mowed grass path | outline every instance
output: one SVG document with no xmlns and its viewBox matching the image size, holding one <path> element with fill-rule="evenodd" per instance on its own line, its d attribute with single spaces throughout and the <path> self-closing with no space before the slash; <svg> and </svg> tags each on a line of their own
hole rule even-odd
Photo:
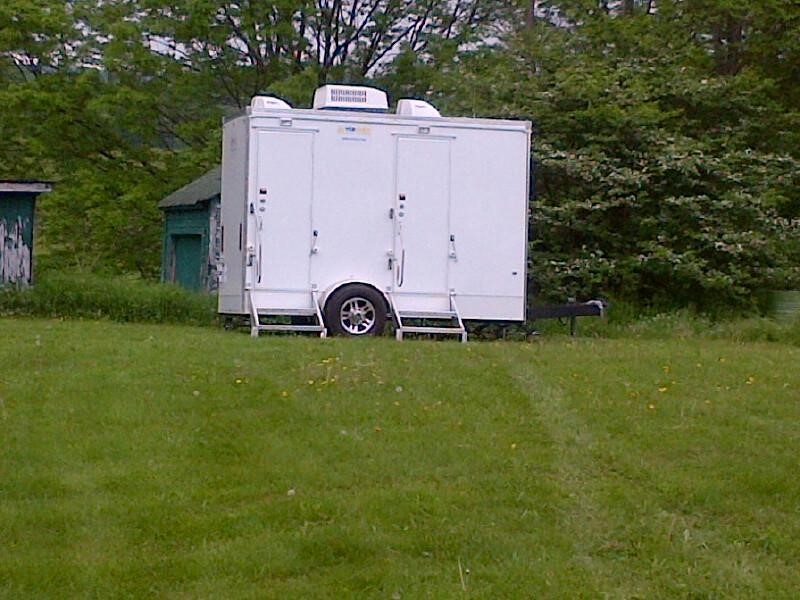
<svg viewBox="0 0 800 600">
<path fill-rule="evenodd" d="M 660 341 L 547 338 L 531 343 L 475 343 L 263 337 L 197 328 L 5 319 L 0 320 L 0 589 L 3 598 L 794 598 L 800 593 L 800 348 L 774 344 L 742 344 L 694 339 Z"/>
</svg>

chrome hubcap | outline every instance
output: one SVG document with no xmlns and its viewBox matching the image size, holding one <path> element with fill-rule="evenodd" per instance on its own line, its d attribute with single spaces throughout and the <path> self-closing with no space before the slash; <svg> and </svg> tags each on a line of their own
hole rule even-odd
<svg viewBox="0 0 800 600">
<path fill-rule="evenodd" d="M 368 300 L 362 297 L 354 297 L 345 301 L 342 305 L 340 312 L 340 321 L 343 329 L 348 333 L 352 335 L 359 335 L 367 333 L 375 323 L 376 319 L 376 311 L 374 305 Z"/>
</svg>

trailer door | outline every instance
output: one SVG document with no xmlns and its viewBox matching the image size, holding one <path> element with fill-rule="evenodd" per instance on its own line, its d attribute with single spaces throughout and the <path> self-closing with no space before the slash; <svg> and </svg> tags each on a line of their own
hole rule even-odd
<svg viewBox="0 0 800 600">
<path fill-rule="evenodd" d="M 257 135 L 257 176 L 250 197 L 257 200 L 248 207 L 250 214 L 250 226 L 255 229 L 255 241 L 252 282 L 254 288 L 278 291 L 310 291 L 309 276 L 310 264 L 311 226 L 313 132 L 289 132 L 270 130 L 260 130 Z"/>
<path fill-rule="evenodd" d="M 397 139 L 397 173 L 396 178 L 394 250 L 395 268 L 395 289 L 398 293 L 447 295 L 448 291 L 448 276 L 450 240 L 449 223 L 450 191 L 450 143 L 448 139 L 434 138 L 401 138 Z"/>
</svg>

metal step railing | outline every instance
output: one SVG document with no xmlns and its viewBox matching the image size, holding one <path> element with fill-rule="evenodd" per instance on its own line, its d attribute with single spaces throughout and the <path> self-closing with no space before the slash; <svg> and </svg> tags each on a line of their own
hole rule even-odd
<svg viewBox="0 0 800 600">
<path fill-rule="evenodd" d="M 258 337 L 261 332 L 290 332 L 319 333 L 320 338 L 325 338 L 327 333 L 319 303 L 319 291 L 314 289 L 310 291 L 312 302 L 312 308 L 285 309 L 262 307 L 257 306 L 251 289 L 248 293 L 248 297 L 250 309 L 250 328 L 252 337 Z M 312 317 L 317 321 L 313 324 L 306 324 L 262 322 L 262 319 L 270 319 L 279 317 Z"/>
<path fill-rule="evenodd" d="M 395 321 L 395 336 L 397 340 L 402 341 L 404 335 L 409 333 L 418 334 L 459 335 L 461 343 L 467 342 L 468 335 L 455 300 L 455 293 L 451 291 L 449 295 L 449 310 L 439 311 L 399 310 L 394 296 L 390 293 L 388 294 L 391 306 L 392 314 Z M 435 321 L 436 325 L 427 324 L 428 321 Z M 409 325 L 407 321 L 415 321 Z"/>
</svg>

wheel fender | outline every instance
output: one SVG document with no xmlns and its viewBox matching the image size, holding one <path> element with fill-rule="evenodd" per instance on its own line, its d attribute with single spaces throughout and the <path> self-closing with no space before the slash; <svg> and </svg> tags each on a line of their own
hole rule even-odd
<svg viewBox="0 0 800 600">
<path fill-rule="evenodd" d="M 320 308 L 324 311 L 328 300 L 332 294 L 342 287 L 355 284 L 368 286 L 380 294 L 384 301 L 387 314 L 390 312 L 390 302 L 385 292 L 381 290 L 373 284 L 356 279 L 348 279 L 336 282 L 325 289 L 320 295 Z"/>
</svg>

